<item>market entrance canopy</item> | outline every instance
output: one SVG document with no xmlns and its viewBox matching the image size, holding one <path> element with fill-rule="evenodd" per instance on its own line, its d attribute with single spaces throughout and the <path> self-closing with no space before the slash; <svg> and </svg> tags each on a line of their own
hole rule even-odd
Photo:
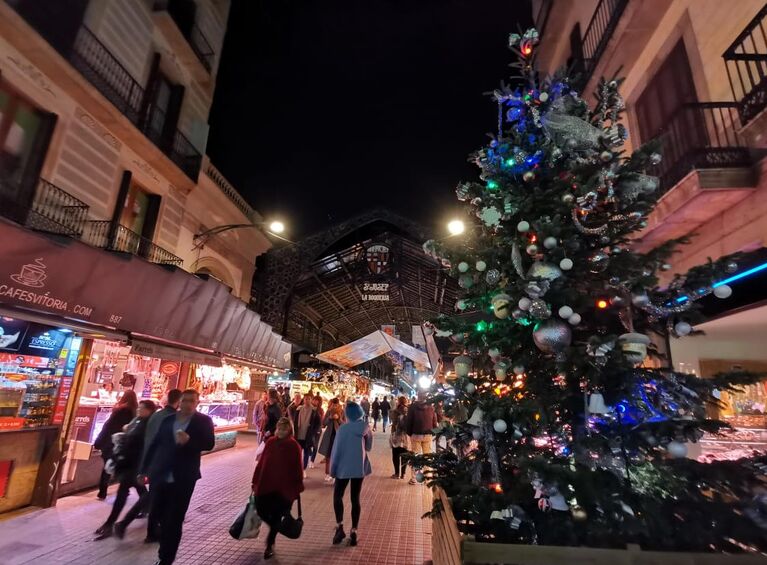
<svg viewBox="0 0 767 565">
<path fill-rule="evenodd" d="M 334 349 L 321 353 L 316 356 L 318 360 L 346 369 L 354 367 L 390 352 L 395 352 L 412 361 L 416 364 L 427 368 L 431 368 L 428 354 L 380 330 L 377 330 L 355 341 Z"/>
</svg>

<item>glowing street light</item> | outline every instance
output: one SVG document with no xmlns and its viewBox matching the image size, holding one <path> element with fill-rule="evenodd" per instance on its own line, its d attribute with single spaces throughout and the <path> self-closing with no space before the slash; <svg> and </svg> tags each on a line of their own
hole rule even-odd
<svg viewBox="0 0 767 565">
<path fill-rule="evenodd" d="M 284 232 L 285 230 L 285 226 L 282 222 L 278 221 L 274 221 L 270 223 L 269 227 L 269 231 L 276 234 L 280 234 Z"/>
<path fill-rule="evenodd" d="M 421 376 L 418 380 L 418 386 L 422 389 L 428 389 L 431 385 L 433 380 L 429 377 L 424 375 L 425 376 Z"/>
<path fill-rule="evenodd" d="M 465 225 L 463 221 L 455 219 L 449 222 L 447 226 L 448 230 L 451 235 L 456 236 L 464 233 L 465 229 Z"/>
</svg>

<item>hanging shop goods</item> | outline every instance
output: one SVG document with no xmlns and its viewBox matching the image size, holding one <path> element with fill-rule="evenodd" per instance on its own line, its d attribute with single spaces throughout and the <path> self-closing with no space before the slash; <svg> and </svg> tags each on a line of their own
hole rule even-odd
<svg viewBox="0 0 767 565">
<path fill-rule="evenodd" d="M 312 384 L 312 388 L 318 390 L 322 396 L 328 399 L 336 397 L 346 399 L 350 399 L 360 395 L 365 395 L 369 393 L 369 379 L 360 373 L 355 371 L 336 369 L 327 369 L 305 368 L 301 372 L 301 377 Z"/>
<path fill-rule="evenodd" d="M 249 368 L 243 366 L 226 364 L 220 367 L 213 367 L 201 365 L 195 366 L 193 370 L 194 382 L 189 385 L 200 391 L 200 402 L 198 410 L 212 418 L 217 431 L 243 429 L 247 428 L 247 402 L 244 398 L 245 391 L 249 390 L 251 379 Z"/>
</svg>

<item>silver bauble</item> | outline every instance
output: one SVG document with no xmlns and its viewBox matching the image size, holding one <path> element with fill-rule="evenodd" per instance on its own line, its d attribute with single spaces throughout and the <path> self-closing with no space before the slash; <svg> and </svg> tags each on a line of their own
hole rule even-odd
<svg viewBox="0 0 767 565">
<path fill-rule="evenodd" d="M 517 229 L 520 233 L 524 233 L 530 230 L 530 224 L 526 221 L 520 221 L 517 225 Z"/>
<path fill-rule="evenodd" d="M 504 433 L 507 429 L 507 424 L 505 420 L 501 419 L 494 420 L 493 427 L 496 433 Z"/>
<path fill-rule="evenodd" d="M 574 313 L 573 309 L 569 306 L 566 305 L 561 307 L 558 310 L 558 315 L 563 319 L 568 319 Z"/>
<path fill-rule="evenodd" d="M 562 202 L 566 204 L 571 204 L 574 202 L 575 198 L 574 194 L 566 193 L 561 198 Z"/>
<path fill-rule="evenodd" d="M 600 153 L 600 159 L 604 162 L 608 162 L 613 158 L 613 154 L 609 151 L 604 151 Z"/>
<path fill-rule="evenodd" d="M 475 440 L 479 441 L 482 437 L 483 434 L 481 428 L 476 428 L 472 430 L 472 436 Z"/>
<path fill-rule="evenodd" d="M 523 318 L 527 315 L 520 309 L 517 308 L 512 311 L 512 315 L 513 319 L 518 320 Z"/>
<path fill-rule="evenodd" d="M 609 255 L 601 250 L 597 250 L 592 253 L 587 259 L 590 272 L 595 273 L 599 273 L 603 272 L 607 269 L 609 262 Z"/>
<path fill-rule="evenodd" d="M 472 287 L 474 283 L 473 275 L 465 274 L 459 277 L 458 282 L 459 286 L 464 289 L 468 289 Z"/>
<path fill-rule="evenodd" d="M 497 269 L 491 269 L 486 273 L 485 277 L 487 284 L 493 286 L 497 284 L 500 280 L 501 274 Z"/>
<path fill-rule="evenodd" d="M 525 297 L 521 297 L 518 303 L 518 306 L 520 310 L 528 310 L 530 307 L 532 302 L 529 298 Z"/>
<path fill-rule="evenodd" d="M 457 301 L 455 306 L 457 310 L 458 310 L 462 311 L 467 309 L 468 305 L 466 300 L 462 299 L 461 299 Z"/>
<path fill-rule="evenodd" d="M 560 268 L 552 264 L 538 261 L 533 263 L 527 273 L 528 280 L 529 279 L 537 278 L 552 281 L 562 276 L 562 272 Z"/>
<path fill-rule="evenodd" d="M 533 256 L 537 254 L 538 252 L 538 246 L 535 244 L 531 244 L 527 246 L 526 251 L 529 255 Z"/>
<path fill-rule="evenodd" d="M 477 271 L 482 272 L 486 270 L 487 266 L 487 264 L 483 261 L 481 260 L 476 262 L 475 267 Z"/>
<path fill-rule="evenodd" d="M 561 270 L 566 271 L 567 271 L 572 269 L 574 264 L 572 260 L 568 258 L 564 258 L 560 261 L 559 265 Z"/>
<path fill-rule="evenodd" d="M 569 326 L 565 323 L 559 320 L 552 318 L 537 323 L 533 332 L 533 338 L 536 346 L 545 353 L 555 354 L 563 351 L 570 345 L 572 338 L 572 332 Z"/>
<path fill-rule="evenodd" d="M 469 265 L 467 262 L 461 261 L 457 266 L 459 272 L 462 273 L 466 273 L 469 269 Z"/>
<path fill-rule="evenodd" d="M 643 293 L 643 294 L 632 295 L 632 304 L 637 307 L 642 308 L 648 305 L 650 302 L 648 295 Z"/>
<path fill-rule="evenodd" d="M 652 153 L 649 157 L 650 163 L 653 165 L 659 165 L 662 160 L 662 156 L 658 153 Z"/>
<path fill-rule="evenodd" d="M 737 271 L 738 267 L 737 263 L 733 261 L 727 263 L 725 268 L 727 273 L 731 274 Z"/>
<path fill-rule="evenodd" d="M 503 381 L 507 378 L 507 374 L 509 366 L 508 362 L 503 360 L 496 363 L 493 368 L 495 376 L 498 381 Z"/>
<path fill-rule="evenodd" d="M 577 140 L 573 138 L 568 138 L 565 143 L 567 148 L 572 150 L 573 149 L 577 148 L 578 144 Z"/>
<path fill-rule="evenodd" d="M 716 297 L 721 299 L 725 299 L 731 296 L 733 291 L 731 287 L 727 285 L 720 285 L 715 288 L 713 292 Z"/>
<path fill-rule="evenodd" d="M 544 300 L 538 299 L 533 300 L 529 310 L 530 314 L 539 319 L 547 319 L 552 315 L 547 303 Z"/>
<path fill-rule="evenodd" d="M 465 355 L 457 356 L 453 361 L 453 366 L 457 376 L 460 377 L 466 377 L 470 373 L 472 366 L 473 362 L 472 358 Z"/>
<path fill-rule="evenodd" d="M 495 347 L 491 347 L 488 351 L 488 355 L 492 358 L 500 356 L 501 352 L 499 348 Z"/>
<path fill-rule="evenodd" d="M 579 324 L 582 320 L 582 319 L 581 315 L 577 313 L 573 313 L 572 315 L 568 317 L 568 323 L 571 325 L 575 326 Z"/>
<path fill-rule="evenodd" d="M 523 180 L 526 182 L 530 182 L 535 179 L 535 174 L 531 171 L 526 171 L 523 175 Z"/>
<path fill-rule="evenodd" d="M 678 321 L 674 326 L 674 330 L 677 335 L 681 337 L 686 336 L 690 334 L 692 330 L 692 326 L 688 322 L 684 321 Z"/>
<path fill-rule="evenodd" d="M 552 236 L 550 236 L 545 238 L 543 242 L 544 248 L 549 249 L 553 249 L 557 247 L 558 243 L 557 239 Z"/>
</svg>

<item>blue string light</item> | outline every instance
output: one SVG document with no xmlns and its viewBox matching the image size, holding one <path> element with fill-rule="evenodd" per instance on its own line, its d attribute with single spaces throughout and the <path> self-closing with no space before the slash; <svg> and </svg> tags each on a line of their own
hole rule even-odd
<svg viewBox="0 0 767 565">
<path fill-rule="evenodd" d="M 717 282 L 712 285 L 714 289 L 739 280 L 761 271 L 767 269 L 767 262 L 750 269 L 734 275 L 726 279 Z M 675 299 L 675 302 L 680 303 L 686 302 L 690 298 L 685 295 Z"/>
</svg>

